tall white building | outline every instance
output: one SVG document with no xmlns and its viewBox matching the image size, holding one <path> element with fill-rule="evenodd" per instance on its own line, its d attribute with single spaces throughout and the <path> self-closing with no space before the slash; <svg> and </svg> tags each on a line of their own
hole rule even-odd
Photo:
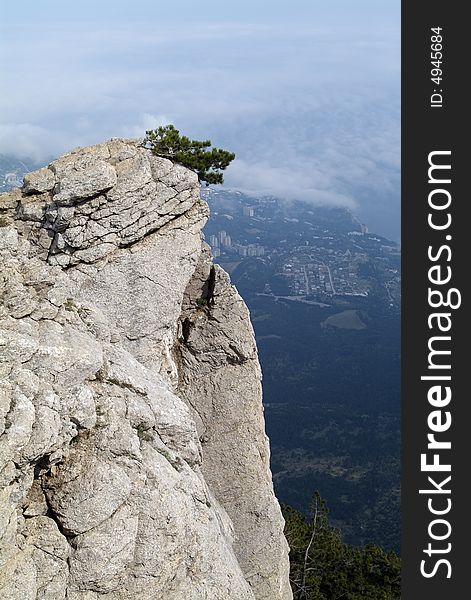
<svg viewBox="0 0 471 600">
<path fill-rule="evenodd" d="M 215 235 L 211 235 L 209 238 L 209 243 L 212 249 L 219 247 L 219 241 L 217 236 Z"/>
</svg>

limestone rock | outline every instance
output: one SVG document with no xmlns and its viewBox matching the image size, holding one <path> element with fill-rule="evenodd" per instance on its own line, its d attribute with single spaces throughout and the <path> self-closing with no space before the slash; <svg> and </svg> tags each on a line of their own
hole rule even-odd
<svg viewBox="0 0 471 600">
<path fill-rule="evenodd" d="M 29 194 L 30 193 L 41 193 L 51 191 L 55 185 L 55 177 L 53 171 L 47 168 L 43 168 L 38 171 L 26 174 L 24 178 L 23 193 Z"/>
<path fill-rule="evenodd" d="M 209 211 L 200 197 L 196 174 L 154 155 L 134 141 L 114 140 L 95 146 L 77 149 L 26 177 L 23 188 L 0 196 L 0 297 L 0 597 L 9 599 L 126 600 L 289 600 L 287 546 L 282 534 L 283 522 L 272 488 L 261 400 L 260 371 L 248 311 L 223 271 L 213 265 L 201 233 Z"/>
<path fill-rule="evenodd" d="M 260 367 L 258 362 L 254 336 L 246 306 L 230 282 L 227 274 L 217 265 L 212 265 L 207 250 L 202 256 L 194 278 L 189 284 L 185 300 L 182 327 L 185 340 L 180 346 L 180 393 L 192 409 L 202 444 L 203 459 L 202 470 L 208 484 L 231 518 L 236 531 L 235 550 L 242 568 L 258 598 L 289 598 L 291 593 L 288 581 L 288 547 L 282 533 L 282 518 L 278 504 L 274 502 L 269 463 L 269 448 L 264 429 Z M 196 300 L 203 298 L 205 307 L 195 311 Z"/>
</svg>

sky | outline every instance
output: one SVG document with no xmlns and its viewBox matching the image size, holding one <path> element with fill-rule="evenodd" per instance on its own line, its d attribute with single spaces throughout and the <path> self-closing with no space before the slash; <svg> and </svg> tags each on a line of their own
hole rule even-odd
<svg viewBox="0 0 471 600">
<path fill-rule="evenodd" d="M 171 122 L 183 133 L 197 139 L 211 139 L 214 145 L 236 152 L 237 158 L 225 173 L 226 186 L 259 195 L 271 194 L 290 202 L 299 198 L 316 204 L 348 206 L 374 231 L 398 240 L 400 223 L 400 0 L 239 0 L 235 2 L 180 0 L 161 2 L 157 0 L 111 1 L 18 0 L 3 3 L 0 27 L 0 71 L 2 78 L 0 101 L 0 153 L 44 162 L 73 147 L 97 143 L 112 137 L 142 137 L 146 130 Z"/>
</svg>

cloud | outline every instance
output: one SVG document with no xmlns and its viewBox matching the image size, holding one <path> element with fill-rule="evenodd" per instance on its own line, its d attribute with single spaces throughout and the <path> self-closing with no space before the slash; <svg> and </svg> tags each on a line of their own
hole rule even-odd
<svg viewBox="0 0 471 600">
<path fill-rule="evenodd" d="M 148 113 L 143 113 L 138 119 L 136 124 L 129 126 L 123 126 L 121 130 L 121 136 L 132 138 L 140 138 L 145 136 L 146 131 L 155 129 L 161 126 L 172 122 L 172 119 L 163 115 L 156 116 Z"/>
<path fill-rule="evenodd" d="M 310 165 L 307 161 L 299 162 L 295 165 L 272 165 L 268 163 L 254 163 L 236 159 L 225 177 L 226 187 L 238 189 L 250 195 L 261 196 L 274 196 L 288 201 L 303 200 L 317 205 L 332 206 L 344 206 L 354 209 L 356 204 L 353 198 L 335 191 L 332 186 L 332 182 Z"/>
<path fill-rule="evenodd" d="M 240 10 L 236 21 L 224 20 L 225 8 L 218 9 L 217 16 L 203 14 L 183 19 L 174 11 L 172 19 L 160 20 L 149 2 L 147 23 L 131 9 L 127 18 L 101 19 L 66 21 L 69 9 L 41 17 L 41 22 L 3 29 L 1 69 L 5 81 L 14 82 L 0 98 L 0 152 L 43 160 L 78 145 L 94 144 L 114 136 L 139 137 L 159 125 L 172 122 L 184 133 L 196 139 L 210 138 L 215 145 L 235 151 L 238 159 L 227 171 L 227 183 L 255 193 L 269 193 L 288 199 L 296 197 L 322 203 L 346 205 L 373 215 L 378 202 L 398 230 L 399 132 L 399 23 L 392 23 L 376 9 L 374 25 L 356 14 L 357 8 L 336 0 L 343 7 L 340 15 L 325 3 L 317 3 L 316 19 L 301 21 L 280 3 L 273 12 L 267 2 L 264 20 L 261 9 L 251 22 Z"/>
<path fill-rule="evenodd" d="M 36 161 L 40 161 L 54 154 L 54 149 L 62 147 L 62 133 L 52 133 L 50 129 L 27 123 L 20 123 L 4 124 L 0 123 L 0 154 L 5 154 L 15 156 L 19 158 L 30 158 Z"/>
</svg>

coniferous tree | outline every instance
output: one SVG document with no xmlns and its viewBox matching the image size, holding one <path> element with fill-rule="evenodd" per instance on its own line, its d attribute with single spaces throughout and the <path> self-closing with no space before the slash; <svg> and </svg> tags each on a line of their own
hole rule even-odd
<svg viewBox="0 0 471 600">
<path fill-rule="evenodd" d="M 191 140 L 185 136 L 181 136 L 179 130 L 170 124 L 146 132 L 145 145 L 157 156 L 163 157 L 180 164 L 196 172 L 200 181 L 207 184 L 223 184 L 223 175 L 221 171 L 225 170 L 235 157 L 235 154 L 219 148 L 211 148 L 211 143 L 208 139 L 203 141 Z"/>
<path fill-rule="evenodd" d="M 330 525 L 328 517 L 328 507 L 317 491 L 313 499 L 309 518 L 289 506 L 283 506 L 283 512 L 286 522 L 285 532 L 290 548 L 290 579 L 295 600 L 398 600 L 400 596 L 400 560 L 394 552 L 386 552 L 374 544 L 360 548 L 343 543 L 340 533 Z"/>
</svg>

